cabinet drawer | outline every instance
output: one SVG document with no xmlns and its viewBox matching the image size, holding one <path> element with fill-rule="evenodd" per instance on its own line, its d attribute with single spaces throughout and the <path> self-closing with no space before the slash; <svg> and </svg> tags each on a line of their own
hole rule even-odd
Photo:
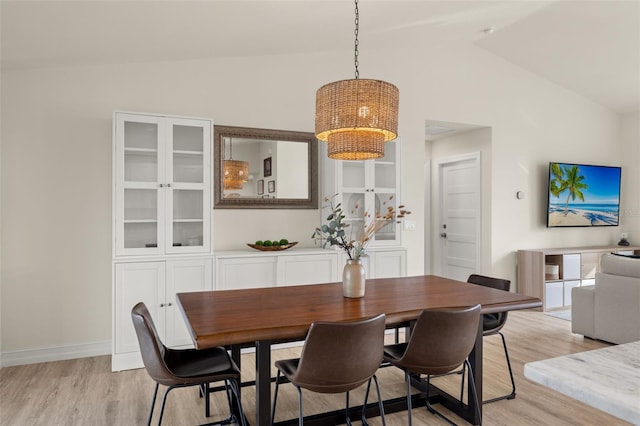
<svg viewBox="0 0 640 426">
<path fill-rule="evenodd" d="M 574 281 L 565 281 L 564 284 L 564 305 L 566 306 L 570 306 L 571 304 L 571 294 L 572 288 L 576 287 L 580 287 L 580 282 L 581 281 L 578 280 Z"/>
<path fill-rule="evenodd" d="M 569 280 L 573 280 L 580 279 L 581 267 L 581 254 L 565 254 L 562 261 L 563 263 L 563 270 L 562 279 Z"/>
<path fill-rule="evenodd" d="M 546 282 L 545 287 L 544 308 L 547 309 L 554 308 L 558 308 L 563 306 L 563 282 L 559 281 L 557 282 Z"/>
</svg>

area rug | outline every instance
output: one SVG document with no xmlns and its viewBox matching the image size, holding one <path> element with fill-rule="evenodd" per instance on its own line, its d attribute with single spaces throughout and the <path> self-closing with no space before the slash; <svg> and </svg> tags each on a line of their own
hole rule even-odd
<svg viewBox="0 0 640 426">
<path fill-rule="evenodd" d="M 571 310 L 562 310 L 558 311 L 553 311 L 545 312 L 545 314 L 553 317 L 568 321 L 571 321 Z"/>
</svg>

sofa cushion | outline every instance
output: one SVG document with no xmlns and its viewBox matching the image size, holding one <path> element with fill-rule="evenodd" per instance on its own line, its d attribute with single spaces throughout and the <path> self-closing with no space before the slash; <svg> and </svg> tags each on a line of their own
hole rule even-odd
<svg viewBox="0 0 640 426">
<path fill-rule="evenodd" d="M 640 259 L 626 256 L 619 256 L 611 254 L 604 254 L 601 259 L 601 272 L 614 275 L 620 275 L 640 278 Z"/>
</svg>

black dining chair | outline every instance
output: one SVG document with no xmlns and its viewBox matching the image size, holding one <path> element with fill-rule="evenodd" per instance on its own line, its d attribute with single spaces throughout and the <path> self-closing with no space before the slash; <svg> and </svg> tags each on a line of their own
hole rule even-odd
<svg viewBox="0 0 640 426">
<path fill-rule="evenodd" d="M 502 342 L 512 387 L 511 393 L 483 401 L 484 404 L 506 399 L 514 399 L 516 395 L 516 388 L 508 351 L 505 338 L 501 330 L 505 325 L 507 318 L 507 312 L 482 314 L 483 336 L 500 335 Z M 466 282 L 505 291 L 510 291 L 511 284 L 510 280 L 496 278 L 475 274 L 471 274 Z M 462 395 L 464 391 L 464 373 L 461 394 Z"/>
<path fill-rule="evenodd" d="M 193 349 L 177 349 L 167 348 L 162 342 L 158 335 L 155 325 L 145 304 L 141 302 L 132 307 L 131 315 L 138 340 L 144 365 L 147 372 L 156 383 L 148 418 L 147 425 L 151 425 L 159 385 L 168 386 L 164 393 L 157 425 L 161 424 L 167 397 L 171 390 L 180 387 L 199 386 L 205 401 L 205 416 L 210 417 L 210 403 L 209 399 L 210 383 L 224 381 L 231 416 L 218 424 L 226 424 L 234 420 L 246 426 L 246 421 L 240 399 L 240 371 L 225 349 L 221 347 L 217 347 L 199 350 Z M 232 403 L 232 394 L 237 402 L 239 420 L 233 412 Z"/>
<path fill-rule="evenodd" d="M 383 358 L 385 323 L 385 315 L 381 314 L 372 318 L 350 322 L 316 322 L 311 325 L 303 346 L 300 358 L 275 361 L 277 372 L 271 423 L 274 424 L 279 385 L 283 376 L 294 385 L 298 392 L 299 416 L 299 425 L 303 426 L 302 388 L 319 393 L 346 393 L 346 423 L 350 426 L 349 405 L 349 392 L 367 382 L 367 387 L 362 412 L 362 421 L 366 426 L 365 411 L 372 379 L 374 380 L 378 396 L 378 405 L 383 425 L 385 424 L 384 411 L 377 379 L 375 374 Z"/>
<path fill-rule="evenodd" d="M 422 375 L 426 375 L 426 401 L 427 409 L 450 423 L 455 424 L 441 413 L 434 409 L 429 401 L 430 383 L 431 376 L 442 375 L 452 372 L 462 364 L 466 365 L 473 392 L 473 397 L 476 405 L 478 418 L 481 417 L 471 366 L 467 359 L 473 348 L 478 332 L 480 316 L 480 304 L 465 309 L 449 310 L 424 310 L 418 318 L 411 332 L 408 342 L 384 346 L 384 361 L 403 370 L 405 375 L 407 394 L 408 425 L 412 425 L 412 390 L 411 381 L 412 377 L 420 379 Z"/>
</svg>

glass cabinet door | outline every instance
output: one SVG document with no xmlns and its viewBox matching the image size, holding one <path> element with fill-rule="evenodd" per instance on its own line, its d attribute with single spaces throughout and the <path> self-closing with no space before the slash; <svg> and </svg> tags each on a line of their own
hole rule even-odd
<svg viewBox="0 0 640 426">
<path fill-rule="evenodd" d="M 389 208 L 393 208 L 397 212 L 396 192 L 399 170 L 397 166 L 397 140 L 385 143 L 385 153 L 384 157 L 372 161 L 371 167 L 374 169 L 371 172 L 373 191 L 375 194 L 375 205 L 376 217 L 380 218 L 387 214 Z M 379 244 L 392 243 L 396 243 L 399 238 L 398 233 L 398 224 L 394 221 L 388 223 L 376 232 L 375 239 Z"/>
<path fill-rule="evenodd" d="M 210 188 L 210 146 L 209 142 L 211 131 L 210 122 L 201 120 L 181 119 L 173 119 L 168 130 L 169 137 L 170 157 L 168 171 L 168 210 L 170 217 L 167 222 L 167 252 L 200 252 L 209 248 L 209 239 L 204 236 L 209 236 L 209 214 L 210 196 L 208 188 Z"/>
<path fill-rule="evenodd" d="M 161 121 L 156 117 L 149 117 L 132 114 L 117 114 L 115 123 L 116 141 L 116 161 L 114 171 L 116 175 L 116 198 L 115 202 L 116 216 L 116 254 L 138 254 L 159 252 L 163 243 L 160 227 L 162 220 L 162 207 L 164 202 L 160 184 L 161 177 L 164 173 L 164 166 L 161 139 Z"/>
<path fill-rule="evenodd" d="M 114 227 L 115 255 L 150 255 L 168 253 L 185 253 L 206 252 L 210 250 L 211 160 L 211 121 L 194 119 L 123 113 L 115 113 L 115 160 L 114 164 L 115 184 L 114 206 L 116 221 Z"/>
<path fill-rule="evenodd" d="M 385 144 L 385 157 L 375 160 L 353 161 L 339 161 L 337 165 L 339 171 L 338 176 L 340 200 L 345 217 L 344 222 L 349 224 L 348 236 L 352 239 L 358 238 L 363 232 L 365 226 L 374 220 L 378 220 L 387 213 L 388 207 L 393 207 L 397 212 L 396 196 L 399 178 L 397 144 L 396 140 Z M 398 225 L 394 222 L 390 222 L 376 232 L 372 245 L 390 245 L 399 243 Z"/>
</svg>

